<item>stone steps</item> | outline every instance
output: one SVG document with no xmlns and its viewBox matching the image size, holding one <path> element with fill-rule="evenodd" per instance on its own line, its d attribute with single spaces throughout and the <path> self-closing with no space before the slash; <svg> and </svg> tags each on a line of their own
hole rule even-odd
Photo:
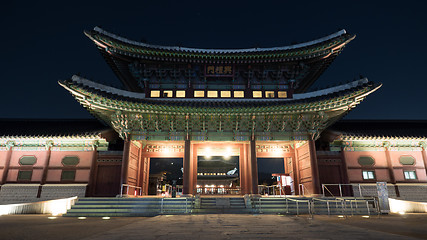
<svg viewBox="0 0 427 240">
<path fill-rule="evenodd" d="M 117 198 L 80 198 L 64 216 L 67 217 L 78 217 L 82 216 L 86 217 L 105 216 L 153 216 L 161 214 L 185 214 L 191 211 L 193 202 L 191 198 Z"/>
<path fill-rule="evenodd" d="M 373 199 L 366 200 L 350 198 L 344 201 L 343 198 L 277 198 L 268 197 L 246 198 L 228 198 L 222 197 L 216 198 L 196 197 L 195 199 L 191 198 L 81 198 L 76 203 L 64 216 L 68 217 L 111 216 L 152 216 L 162 214 L 264 214 L 288 214 L 292 215 L 299 214 L 343 215 L 368 215 L 377 214 L 377 210 Z"/>
</svg>

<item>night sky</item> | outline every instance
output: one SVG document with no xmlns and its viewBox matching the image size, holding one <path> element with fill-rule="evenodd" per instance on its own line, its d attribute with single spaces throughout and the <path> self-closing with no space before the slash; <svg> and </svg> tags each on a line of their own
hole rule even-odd
<svg viewBox="0 0 427 240">
<path fill-rule="evenodd" d="M 280 46 L 317 39 L 343 29 L 358 35 L 336 59 L 326 72 L 319 78 L 314 87 L 326 87 L 358 78 L 362 75 L 375 82 L 383 82 L 383 87 L 369 97 L 345 118 L 350 119 L 427 119 L 426 99 L 427 85 L 426 69 L 427 65 L 427 19 L 425 12 L 427 5 L 424 1 L 345 1 L 327 2 L 323 1 L 292 1 L 166 1 L 134 2 L 118 1 L 91 3 L 75 1 L 27 1 L 9 1 L 3 3 L 0 16 L 1 30 L 1 65 L 0 78 L 2 82 L 0 98 L 2 111 L 0 118 L 91 118 L 90 114 L 75 101 L 70 94 L 56 83 L 61 79 L 67 79 L 76 73 L 98 82 L 119 85 L 119 81 L 105 62 L 92 42 L 83 34 L 83 30 L 89 30 L 96 26 L 101 26 L 106 30 L 134 40 L 143 40 L 153 44 L 208 48 L 239 48 Z"/>
</svg>

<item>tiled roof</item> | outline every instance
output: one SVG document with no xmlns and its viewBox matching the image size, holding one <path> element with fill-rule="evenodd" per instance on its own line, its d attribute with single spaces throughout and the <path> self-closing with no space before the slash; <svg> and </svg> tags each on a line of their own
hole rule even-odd
<svg viewBox="0 0 427 240">
<path fill-rule="evenodd" d="M 349 34 L 344 30 L 316 40 L 304 43 L 281 47 L 240 49 L 205 49 L 191 48 L 172 46 L 162 46 L 133 41 L 108 32 L 96 26 L 93 31 L 85 31 L 85 34 L 101 48 L 105 51 L 137 58 L 152 60 L 170 61 L 174 62 L 183 60 L 184 62 L 193 61 L 198 63 L 206 61 L 233 61 L 254 62 L 258 63 L 263 62 L 275 62 L 301 60 L 303 59 L 333 55 L 338 52 L 349 42 L 355 38 L 355 35 Z"/>
<path fill-rule="evenodd" d="M 97 135 L 105 131 L 111 130 L 111 128 L 104 125 L 95 119 L 0 119 L 0 136 L 15 136 L 38 137 L 45 137 L 60 136 L 69 137 L 86 136 Z"/>
<path fill-rule="evenodd" d="M 390 138 L 403 137 L 419 138 L 423 138 L 427 137 L 427 120 L 342 120 L 335 123 L 335 124 L 328 128 L 329 131 L 333 131 L 342 134 L 346 136 L 355 137 L 386 137 Z"/>
<path fill-rule="evenodd" d="M 217 98 L 213 99 L 205 98 L 200 99 L 198 98 L 145 98 L 144 94 L 138 94 L 122 90 L 116 91 L 109 87 L 104 87 L 100 84 L 95 84 L 87 79 L 83 81 L 77 77 L 70 79 L 59 83 L 70 91 L 85 92 L 85 94 L 91 94 L 95 97 L 101 97 L 110 101 L 116 101 L 116 103 L 127 104 L 135 103 L 136 104 L 144 103 L 144 104 L 159 108 L 183 107 L 212 109 L 219 108 L 233 109 L 240 108 L 258 108 L 262 107 L 273 108 L 276 106 L 289 106 L 305 104 L 312 108 L 311 103 L 326 101 L 329 99 L 344 97 L 350 94 L 361 91 L 368 92 L 375 90 L 380 87 L 380 84 L 375 84 L 365 79 L 358 80 L 351 83 L 319 91 L 299 95 L 295 93 L 296 99 L 225 99 Z"/>
</svg>

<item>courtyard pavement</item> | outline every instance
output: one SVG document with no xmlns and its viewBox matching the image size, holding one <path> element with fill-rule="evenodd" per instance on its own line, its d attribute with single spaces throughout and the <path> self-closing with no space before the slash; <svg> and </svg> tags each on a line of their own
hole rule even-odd
<svg viewBox="0 0 427 240">
<path fill-rule="evenodd" d="M 19 239 L 44 239 L 48 240 L 69 239 L 101 240 L 118 239 L 223 239 L 354 239 L 427 239 L 427 214 L 390 215 L 386 216 L 365 218 L 358 216 L 339 218 L 335 216 L 314 216 L 313 220 L 306 216 L 254 215 L 212 214 L 206 215 L 165 215 L 153 217 L 115 218 L 108 219 L 96 218 L 79 219 L 75 218 L 58 217 L 50 220 L 47 215 L 22 215 L 0 216 L 0 239 L 10 240 Z"/>
</svg>

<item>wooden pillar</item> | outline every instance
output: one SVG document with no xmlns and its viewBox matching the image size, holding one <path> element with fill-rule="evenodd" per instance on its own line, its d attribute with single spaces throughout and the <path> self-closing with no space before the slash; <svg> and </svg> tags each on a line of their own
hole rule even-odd
<svg viewBox="0 0 427 240">
<path fill-rule="evenodd" d="M 343 179 L 345 184 L 349 184 L 350 182 L 348 176 L 348 170 L 345 156 L 344 147 L 341 147 L 341 167 L 343 174 L 343 178 L 345 179 Z"/>
<path fill-rule="evenodd" d="M 246 170 L 245 164 L 247 157 L 246 144 L 244 143 L 240 145 L 239 167 L 240 174 L 239 172 L 240 180 L 240 190 L 241 194 L 245 194 L 247 193 L 246 190 L 247 189 L 246 182 L 247 175 Z"/>
<path fill-rule="evenodd" d="M 191 185 L 192 180 L 191 169 L 191 143 L 189 139 L 186 139 L 185 141 L 184 150 L 183 169 L 183 194 L 192 194 L 192 190 L 189 189 L 192 188 L 192 183 Z"/>
<path fill-rule="evenodd" d="M 309 146 L 310 156 L 311 172 L 312 176 L 313 192 L 313 194 L 320 194 L 320 183 L 318 167 L 316 151 L 315 144 L 314 140 L 309 140 L 308 142 Z"/>
<path fill-rule="evenodd" d="M 250 193 L 253 194 L 258 194 L 258 173 L 257 164 L 256 147 L 256 143 L 254 139 L 253 138 L 250 142 L 250 163 L 249 161 L 250 168 L 250 172 L 251 180 L 250 182 L 251 186 Z"/>
<path fill-rule="evenodd" d="M 427 149 L 426 151 L 427 147 L 427 146 L 423 145 L 422 148 L 422 154 L 425 170 L 427 175 Z"/>
<path fill-rule="evenodd" d="M 192 144 L 194 145 L 190 145 L 191 150 L 190 155 L 190 163 L 191 169 L 190 171 L 191 177 L 190 194 L 194 194 L 196 193 L 197 179 L 197 151 L 198 145 L 196 144 Z"/>
<path fill-rule="evenodd" d="M 299 185 L 300 181 L 299 174 L 299 168 L 297 156 L 296 151 L 296 147 L 294 142 L 293 144 L 293 148 L 292 155 L 293 153 L 292 160 L 293 170 L 293 174 L 294 190 L 296 195 L 299 195 Z"/>
<path fill-rule="evenodd" d="M 86 193 L 86 196 L 93 196 L 95 191 L 96 175 L 97 175 L 96 170 L 96 164 L 98 156 L 97 147 L 97 146 L 95 143 L 93 146 L 93 151 L 91 165 L 89 179 L 88 185 L 88 189 Z"/>
<path fill-rule="evenodd" d="M 40 184 L 37 195 L 37 198 L 39 198 L 41 197 L 42 187 L 46 182 L 48 172 L 49 164 L 50 164 L 51 148 L 53 144 L 47 143 L 46 144 L 46 156 L 43 168 L 42 178 Z"/>
<path fill-rule="evenodd" d="M 390 182 L 394 185 L 396 196 L 396 197 L 400 197 L 400 193 L 397 185 L 396 184 L 395 176 L 394 175 L 393 166 L 391 160 L 391 158 L 389 150 L 389 146 L 385 146 L 385 153 L 387 164 L 389 174 L 390 178 Z"/>
<path fill-rule="evenodd" d="M 129 138 L 126 138 L 124 142 L 123 156 L 122 163 L 121 175 L 120 188 L 120 192 L 121 194 L 123 190 L 122 186 L 123 184 L 127 184 L 128 176 L 129 155 L 130 151 L 130 144 L 131 142 Z"/>
<path fill-rule="evenodd" d="M 7 156 L 6 154 L 6 159 L 2 177 L 1 184 L 5 184 L 7 181 L 7 177 L 10 165 L 11 158 L 12 156 L 13 148 L 13 144 L 9 144 L 8 146 L 7 144 L 8 149 Z"/>
<path fill-rule="evenodd" d="M 393 170 L 392 161 L 391 163 L 391 158 L 388 147 L 385 147 L 385 152 L 386 158 L 388 169 L 389 174 L 390 178 L 390 182 L 393 184 L 397 183 L 396 182 Z"/>
</svg>

